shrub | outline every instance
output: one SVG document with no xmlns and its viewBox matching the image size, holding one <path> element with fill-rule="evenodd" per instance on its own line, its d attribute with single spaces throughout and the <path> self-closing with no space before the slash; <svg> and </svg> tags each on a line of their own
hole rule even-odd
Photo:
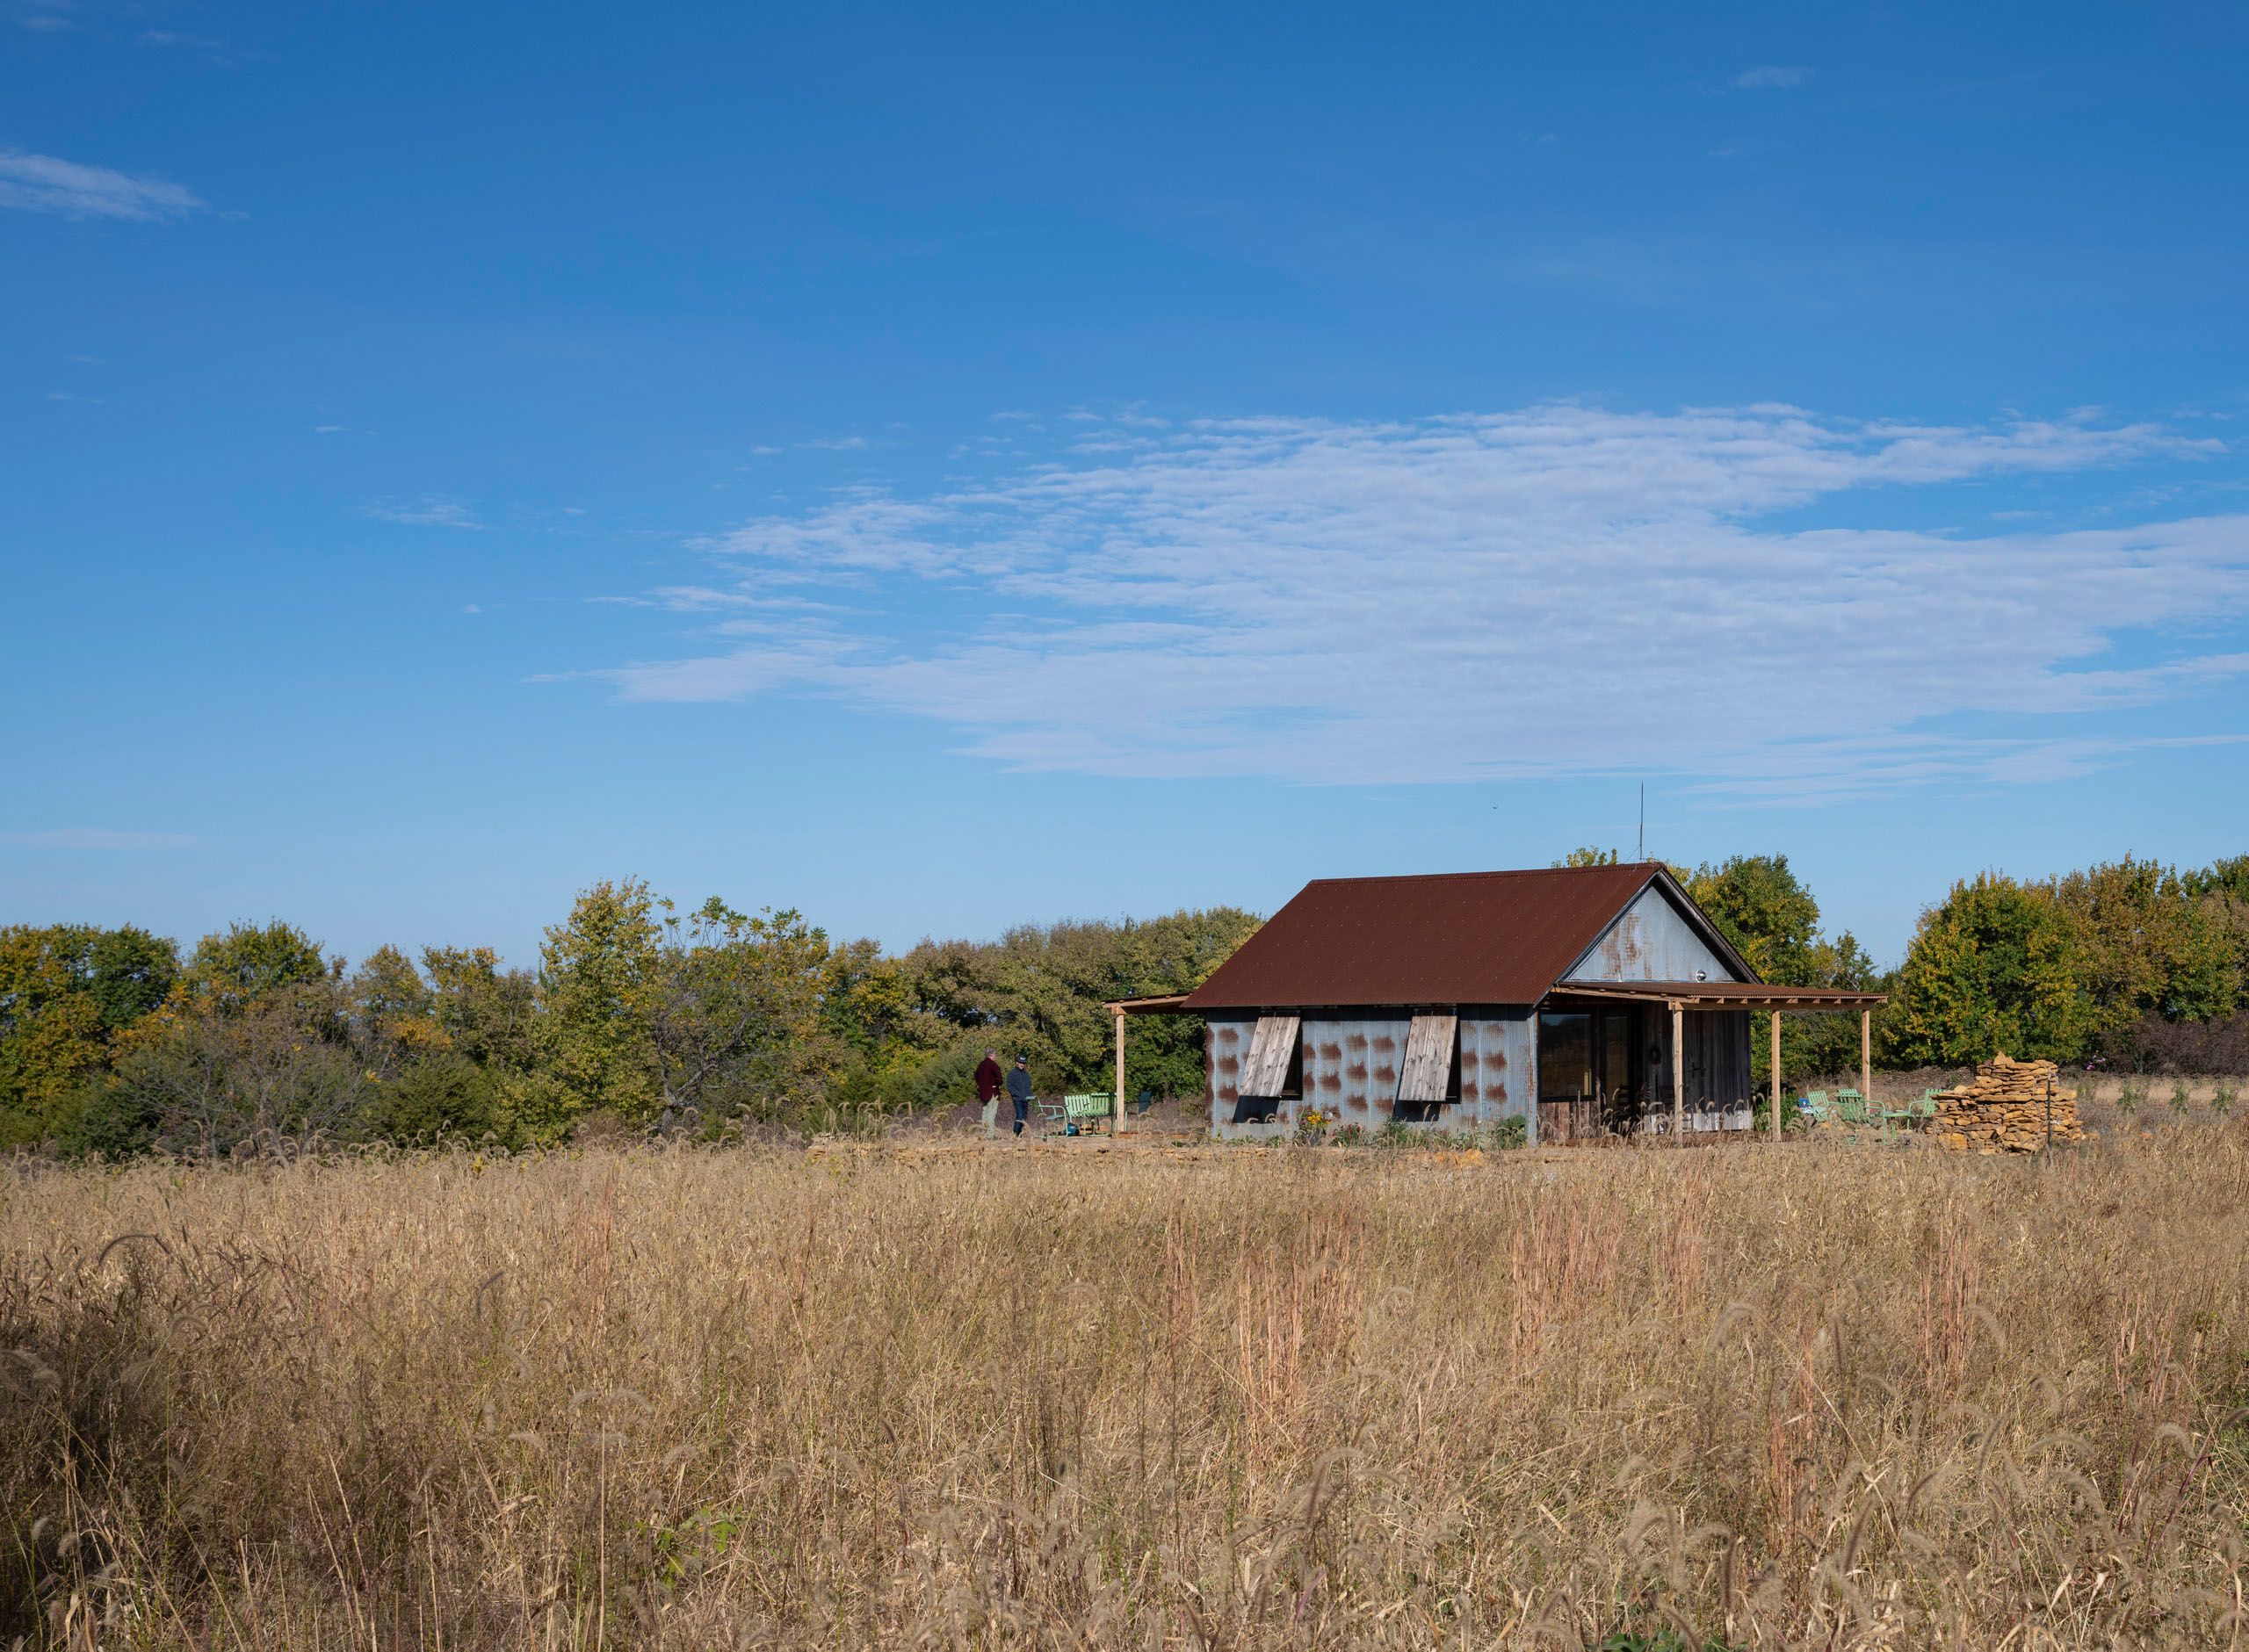
<svg viewBox="0 0 2249 1652">
<path fill-rule="evenodd" d="M 480 1141 L 501 1127 L 495 1086 L 488 1073 L 470 1061 L 447 1051 L 423 1058 L 407 1068 L 399 1078 L 380 1086 L 366 1111 L 366 1125 L 372 1133 L 399 1143 L 434 1143 L 451 1140 Z"/>
<path fill-rule="evenodd" d="M 2146 1015 L 2103 1035 L 2102 1052 L 2109 1064 L 2119 1071 L 2154 1074 L 2194 1073 L 2238 1073 L 2249 1071 L 2249 1011 L 2224 1020 L 2169 1021 L 2158 1015 Z"/>
</svg>

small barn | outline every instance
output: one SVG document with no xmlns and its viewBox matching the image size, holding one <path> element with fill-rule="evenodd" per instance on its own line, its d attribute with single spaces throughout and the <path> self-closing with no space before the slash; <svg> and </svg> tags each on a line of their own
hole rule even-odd
<svg viewBox="0 0 2249 1652">
<path fill-rule="evenodd" d="M 1746 1129 L 1752 1121 L 1752 1014 L 1791 1013 L 1862 1011 L 1877 996 L 1767 987 L 1661 864 L 1636 863 L 1580 868 L 1321 880 L 1307 884 L 1193 994 L 1145 1003 L 1204 1016 L 1212 1130 L 1223 1138 L 1286 1134 L 1310 1111 L 1332 1125 L 1377 1128 L 1394 1120 L 1450 1130 L 1522 1119 L 1533 1141 L 1558 1142 L 1646 1133 Z"/>
</svg>

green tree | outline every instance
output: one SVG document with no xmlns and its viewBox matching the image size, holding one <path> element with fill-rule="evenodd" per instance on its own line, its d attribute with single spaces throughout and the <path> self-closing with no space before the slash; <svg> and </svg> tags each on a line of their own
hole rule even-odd
<svg viewBox="0 0 2249 1652">
<path fill-rule="evenodd" d="M 173 943 L 130 927 L 107 932 L 84 925 L 0 927 L 0 1147 L 37 1142 L 54 1133 L 69 1097 L 109 1067 L 117 1052 L 119 1035 L 168 993 L 178 967 Z"/>
<path fill-rule="evenodd" d="M 1813 950 L 1819 937 L 1819 908 L 1811 893 L 1791 871 L 1786 855 L 1736 855 L 1717 865 L 1704 863 L 1681 879 L 1687 891 L 1757 974 L 1768 983 L 1808 985 L 1814 965 Z"/>
<path fill-rule="evenodd" d="M 2045 894 L 1993 872 L 1954 886 L 1945 901 L 1923 913 L 1897 984 L 1898 997 L 1891 1041 L 1896 1057 L 1910 1064 L 1961 1064 L 1983 1060 L 2001 1050 L 2019 1057 L 2071 1060 L 2081 1054 L 2093 1021 L 2081 978 L 2083 958 L 2069 917 Z"/>
<path fill-rule="evenodd" d="M 792 910 L 750 916 L 733 910 L 715 897 L 683 918 L 664 900 L 662 940 L 654 957 L 647 1033 L 662 1104 L 694 1107 L 710 1116 L 768 1119 L 800 1112 L 819 1098 L 825 1080 L 839 1064 L 843 1047 L 823 1025 L 822 999 L 832 973 L 828 937 Z"/>
<path fill-rule="evenodd" d="M 385 1077 L 394 1076 L 402 1066 L 428 1055 L 450 1049 L 452 1042 L 434 1014 L 434 995 L 409 959 L 394 946 L 380 946 L 349 978 L 348 988 L 356 1041 L 367 1061 Z"/>
<path fill-rule="evenodd" d="M 541 951 L 540 1012 L 531 1024 L 535 1067 L 509 1090 L 510 1118 L 526 1138 L 538 1142 L 560 1141 L 586 1113 L 605 1109 L 632 1119 L 651 1115 L 662 1093 L 651 1031 L 660 976 L 661 927 L 654 916 L 654 899 L 644 883 L 630 877 L 616 884 L 604 881 L 580 893 L 568 922 L 548 928 Z"/>
<path fill-rule="evenodd" d="M 1588 846 L 1572 850 L 1563 858 L 1551 862 L 1551 867 L 1558 869 L 1607 866 L 1619 863 L 1619 852 L 1613 848 L 1607 849 Z"/>
<path fill-rule="evenodd" d="M 2180 881 L 2189 897 L 2195 900 L 2214 928 L 2223 937 L 2231 956 L 2238 984 L 2231 1014 L 2249 1006 L 2249 855 L 2220 859 L 2209 867 L 2180 874 Z"/>
<path fill-rule="evenodd" d="M 988 1043 L 1030 1057 L 1033 1081 L 1042 1092 L 1107 1090 L 1113 1082 L 1112 1025 L 1105 1001 L 1190 992 L 1206 979 L 1261 924 L 1255 913 L 1217 907 L 1142 921 L 1074 921 L 1013 927 L 994 943 L 922 941 L 904 960 L 920 1006 L 956 1029 L 944 1053 L 927 1058 L 950 1073 L 943 1098 L 949 1102 L 973 1096 L 973 1054 Z M 1127 1036 L 1126 1090 L 1165 1095 L 1195 1094 L 1203 1088 L 1204 1023 L 1199 1016 L 1159 1015 L 1133 1018 Z"/>
<path fill-rule="evenodd" d="M 237 1014 L 273 991 L 342 975 L 343 958 L 324 963 L 320 943 L 277 918 L 263 927 L 241 922 L 201 938 L 187 964 L 181 986 L 208 1001 L 219 1014 Z"/>
<path fill-rule="evenodd" d="M 1672 870 L 1687 891 L 1762 980 L 1769 984 L 1850 991 L 1877 991 L 1879 984 L 1872 962 L 1849 930 L 1830 936 L 1820 929 L 1820 909 L 1811 890 L 1794 873 L 1785 855 L 1733 855 L 1721 863 Z M 1815 1073 L 1856 1070 L 1859 1056 L 1859 1029 L 1855 1014 L 1785 1016 L 1783 1021 L 1783 1073 Z M 1762 1036 L 1752 1038 L 1753 1080 L 1761 1087 L 1769 1070 L 1769 1045 Z"/>
<path fill-rule="evenodd" d="M 2064 875 L 2043 887 L 2072 928 L 2080 961 L 2079 985 L 2086 998 L 2091 1029 L 2096 1035 L 2152 1014 L 2169 1021 L 2200 1021 L 2230 1016 L 2240 996 L 2241 968 L 2231 937 L 2216 906 L 2197 898 L 2193 885 L 2166 867 L 2128 855 L 2122 860 Z"/>
<path fill-rule="evenodd" d="M 498 955 L 490 948 L 459 949 L 431 947 L 423 952 L 423 968 L 428 978 L 431 1016 L 450 1049 L 494 1074 L 526 1074 L 538 1059 L 532 1033 L 539 1010 L 538 978 L 527 970 L 500 970 Z"/>
<path fill-rule="evenodd" d="M 132 926 L 96 933 L 89 952 L 90 992 L 98 1006 L 105 1026 L 115 1032 L 128 1027 L 161 1005 L 172 989 L 181 968 L 176 942 Z"/>
</svg>

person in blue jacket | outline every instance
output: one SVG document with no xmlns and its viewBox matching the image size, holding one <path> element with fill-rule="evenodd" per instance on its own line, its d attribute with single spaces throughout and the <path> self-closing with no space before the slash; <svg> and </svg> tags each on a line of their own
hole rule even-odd
<svg viewBox="0 0 2249 1652">
<path fill-rule="evenodd" d="M 1033 1093 L 1031 1079 L 1027 1068 L 1027 1057 L 1018 1056 L 1013 1067 L 1008 1074 L 1007 1087 L 1013 1104 L 1014 1116 L 1014 1135 L 1021 1136 L 1027 1121 Z"/>
</svg>

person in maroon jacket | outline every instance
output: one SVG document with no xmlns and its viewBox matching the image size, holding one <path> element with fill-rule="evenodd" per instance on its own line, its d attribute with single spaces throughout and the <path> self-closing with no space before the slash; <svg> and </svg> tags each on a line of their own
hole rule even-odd
<svg viewBox="0 0 2249 1652">
<path fill-rule="evenodd" d="M 1005 1086 L 1004 1074 L 996 1059 L 996 1049 L 987 1049 L 982 1061 L 974 1072 L 981 1107 L 984 1132 L 987 1137 L 997 1137 L 999 1100 Z"/>
</svg>

